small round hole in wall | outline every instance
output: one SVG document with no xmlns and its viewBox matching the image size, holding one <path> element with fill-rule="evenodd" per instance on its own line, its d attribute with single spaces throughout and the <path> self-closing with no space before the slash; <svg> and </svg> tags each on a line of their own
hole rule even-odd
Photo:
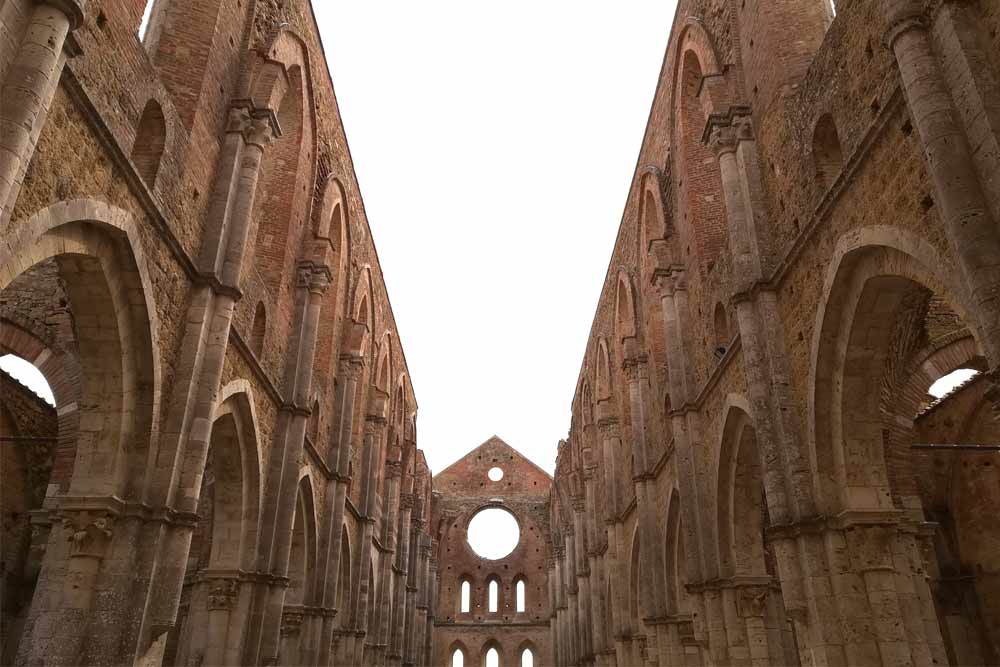
<svg viewBox="0 0 1000 667">
<path fill-rule="evenodd" d="M 492 467 L 488 472 L 488 477 L 491 481 L 496 482 L 500 481 L 503 477 L 504 473 L 502 469 L 498 467 Z"/>
</svg>

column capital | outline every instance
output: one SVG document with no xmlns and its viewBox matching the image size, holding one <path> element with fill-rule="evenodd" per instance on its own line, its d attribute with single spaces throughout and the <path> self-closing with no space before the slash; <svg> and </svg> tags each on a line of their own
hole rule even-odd
<svg viewBox="0 0 1000 667">
<path fill-rule="evenodd" d="M 740 142 L 754 140 L 751 110 L 748 106 L 734 105 L 723 112 L 710 114 L 703 133 L 703 140 L 718 157 L 731 152 L 735 152 Z"/>
<path fill-rule="evenodd" d="M 69 21 L 69 31 L 72 32 L 81 26 L 84 22 L 84 18 L 85 0 L 35 0 L 35 4 L 40 5 L 53 7 L 64 13 L 67 17 Z"/>
<path fill-rule="evenodd" d="M 634 382 L 646 377 L 648 356 L 644 354 L 636 354 L 633 356 L 626 357 L 623 361 L 622 367 L 628 382 Z"/>
<path fill-rule="evenodd" d="M 256 146 L 263 151 L 274 137 L 280 137 L 281 133 L 276 114 L 271 109 L 257 109 L 250 99 L 239 99 L 233 101 L 230 109 L 226 133 L 240 133 L 246 144 Z"/>
<path fill-rule="evenodd" d="M 390 479 L 399 479 L 402 474 L 402 461 L 388 460 L 385 463 L 386 477 Z"/>
<path fill-rule="evenodd" d="M 308 260 L 299 263 L 296 276 L 296 287 L 305 288 L 315 294 L 321 295 L 325 293 L 332 281 L 332 273 L 328 266 L 316 264 Z"/>
<path fill-rule="evenodd" d="M 71 556 L 98 558 L 103 558 L 107 549 L 113 539 L 113 532 L 114 516 L 109 513 L 84 511 L 63 511 L 62 516 L 62 522 L 71 546 Z"/>
<path fill-rule="evenodd" d="M 358 355 L 350 354 L 341 354 L 338 360 L 338 372 L 343 379 L 355 381 L 359 379 L 362 373 L 364 365 L 364 358 Z"/>
<path fill-rule="evenodd" d="M 238 597 L 239 589 L 239 580 L 231 577 L 223 577 L 221 578 L 212 578 L 207 580 L 208 590 L 208 600 L 207 605 L 209 610 L 231 610 L 235 608 Z"/>
<path fill-rule="evenodd" d="M 923 3 L 907 0 L 889 2 L 882 0 L 880 4 L 886 20 L 886 25 L 883 36 L 884 43 L 888 48 L 892 49 L 896 40 L 902 35 L 912 30 L 926 30 L 927 26 L 926 18 L 924 14 Z"/>
</svg>

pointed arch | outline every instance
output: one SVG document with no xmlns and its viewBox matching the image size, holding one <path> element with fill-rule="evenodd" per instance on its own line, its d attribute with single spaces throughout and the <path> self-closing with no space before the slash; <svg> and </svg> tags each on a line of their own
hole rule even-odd
<svg viewBox="0 0 1000 667">
<path fill-rule="evenodd" d="M 838 130 L 832 114 L 826 112 L 817 120 L 813 133 L 812 150 L 816 182 L 824 190 L 833 185 L 842 170 L 844 162 L 844 157 Z"/>
<path fill-rule="evenodd" d="M 616 343 L 620 344 L 624 339 L 637 337 L 639 329 L 637 319 L 635 292 L 631 277 L 623 270 L 618 272 L 615 307 L 616 320 Z"/>
<path fill-rule="evenodd" d="M 163 111 L 158 101 L 151 98 L 147 102 L 140 117 L 130 157 L 140 176 L 150 189 L 154 188 L 165 148 L 167 137 L 167 126 Z"/>
<path fill-rule="evenodd" d="M 595 376 L 595 385 L 597 388 L 597 402 L 611 398 L 613 389 L 613 375 L 611 371 L 611 360 L 607 342 L 605 338 L 601 338 L 598 342 L 597 348 Z"/>
<path fill-rule="evenodd" d="M 300 478 L 293 522 L 292 539 L 288 571 L 289 585 L 285 598 L 285 605 L 307 605 L 312 603 L 311 594 L 314 589 L 313 580 L 315 576 L 317 553 L 315 501 L 311 477 L 307 474 Z"/>
<path fill-rule="evenodd" d="M 713 40 L 700 21 L 689 19 L 680 32 L 671 55 L 674 67 L 672 82 L 673 135 L 671 145 L 677 147 L 677 168 L 686 175 L 678 186 L 677 217 L 681 245 L 686 259 L 693 260 L 703 273 L 709 273 L 728 242 L 720 171 L 716 159 L 703 140 L 706 123 L 710 115 L 728 107 L 729 89 Z"/>
</svg>

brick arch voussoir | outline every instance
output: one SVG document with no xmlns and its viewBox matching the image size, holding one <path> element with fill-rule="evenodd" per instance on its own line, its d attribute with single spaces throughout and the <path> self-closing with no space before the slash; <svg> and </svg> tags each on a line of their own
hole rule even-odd
<svg viewBox="0 0 1000 667">
<path fill-rule="evenodd" d="M 73 377 L 66 372 L 65 363 L 66 352 L 40 324 L 32 322 L 20 317 L 15 313 L 0 309 L 0 354 L 13 354 L 27 361 L 39 369 L 52 390 L 57 406 L 63 407 L 72 404 L 79 398 L 79 377 Z"/>
</svg>

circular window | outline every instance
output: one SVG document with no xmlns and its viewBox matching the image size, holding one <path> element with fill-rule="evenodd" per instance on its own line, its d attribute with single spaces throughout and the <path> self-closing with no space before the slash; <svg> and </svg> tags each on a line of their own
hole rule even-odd
<svg viewBox="0 0 1000 667">
<path fill-rule="evenodd" d="M 494 560 L 503 558 L 510 554 L 518 544 L 520 532 L 517 521 L 510 512 L 499 508 L 486 508 L 476 513 L 469 524 L 467 534 L 469 544 L 475 553 L 483 558 Z"/>
<path fill-rule="evenodd" d="M 492 467 L 488 472 L 488 476 L 490 480 L 496 482 L 501 480 L 504 475 L 503 470 L 498 467 Z"/>
</svg>

